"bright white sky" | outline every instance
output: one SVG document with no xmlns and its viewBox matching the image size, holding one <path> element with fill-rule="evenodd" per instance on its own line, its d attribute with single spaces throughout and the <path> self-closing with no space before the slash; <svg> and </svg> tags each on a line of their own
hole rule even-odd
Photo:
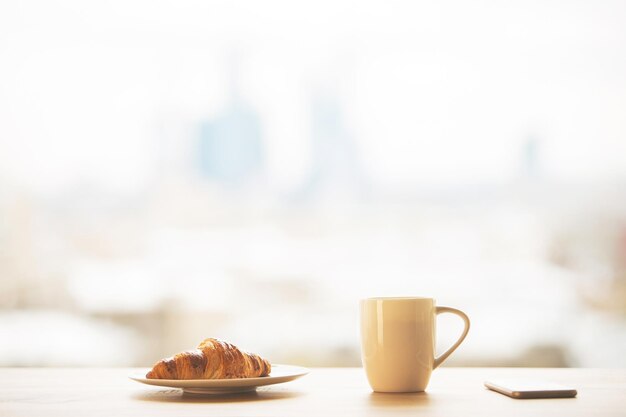
<svg viewBox="0 0 626 417">
<path fill-rule="evenodd" d="M 368 175 L 380 184 L 420 184 L 433 185 L 507 181 L 519 175 L 522 143 L 530 134 L 540 139 L 542 171 L 549 178 L 578 181 L 609 181 L 626 178 L 626 2 L 616 1 L 516 1 L 508 2 L 322 1 L 302 3 L 291 1 L 4 1 L 0 5 L 0 184 L 20 184 L 42 192 L 90 182 L 121 189 L 135 189 L 154 176 L 161 153 L 158 134 L 165 129 L 184 143 L 197 122 L 220 113 L 227 101 L 228 57 L 235 48 L 242 63 L 240 84 L 245 98 L 260 114 L 268 157 L 268 174 L 275 185 L 287 187 L 301 181 L 311 168 L 309 104 L 319 90 L 332 95 L 341 104 L 346 127 L 351 132 Z"/>
</svg>

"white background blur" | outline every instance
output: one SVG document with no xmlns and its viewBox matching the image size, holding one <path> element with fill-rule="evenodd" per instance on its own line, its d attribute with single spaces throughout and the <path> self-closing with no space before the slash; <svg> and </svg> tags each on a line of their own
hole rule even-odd
<svg viewBox="0 0 626 417">
<path fill-rule="evenodd" d="M 278 362 L 311 365 L 359 366 L 358 298 L 381 295 L 432 295 L 442 304 L 464 309 L 472 319 L 471 334 L 447 365 L 626 367 L 626 6 L 623 1 L 315 1 L 1 1 L 0 6 L 0 366 L 149 365 L 163 356 L 192 347 L 205 337 L 220 337 Z M 452 342 L 462 325 L 444 316 L 439 320 L 440 350 Z"/>
</svg>

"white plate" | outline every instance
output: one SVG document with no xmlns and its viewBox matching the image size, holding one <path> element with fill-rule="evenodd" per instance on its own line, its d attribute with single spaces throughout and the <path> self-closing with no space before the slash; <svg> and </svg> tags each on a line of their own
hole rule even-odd
<svg viewBox="0 0 626 417">
<path fill-rule="evenodd" d="M 183 380 L 159 379 L 148 379 L 145 376 L 148 371 L 135 373 L 129 376 L 130 379 L 146 384 L 152 385 L 178 388 L 182 388 L 185 393 L 195 395 L 218 394 L 228 394 L 254 391 L 257 387 L 281 383 L 291 381 L 301 377 L 309 373 L 309 369 L 303 367 L 288 365 L 272 364 L 271 375 L 264 377 L 228 379 L 205 379 Z"/>
</svg>

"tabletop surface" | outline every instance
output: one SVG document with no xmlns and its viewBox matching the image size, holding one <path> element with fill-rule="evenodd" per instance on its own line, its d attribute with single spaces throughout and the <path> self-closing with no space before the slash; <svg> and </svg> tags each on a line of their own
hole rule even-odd
<svg viewBox="0 0 626 417">
<path fill-rule="evenodd" d="M 421 416 L 539 416 L 626 416 L 626 369 L 553 369 L 509 368 L 440 368 L 434 372 L 426 393 L 398 394 L 372 393 L 361 368 L 313 368 L 309 374 L 296 381 L 260 388 L 255 392 L 228 396 L 199 398 L 183 395 L 181 390 L 144 385 L 127 378 L 137 369 L 115 368 L 73 369 L 53 368 L 0 368 L 0 417 L 26 416 L 30 417 L 45 416 L 240 416 L 387 416 L 400 415 Z M 578 397 L 569 399 L 550 399 L 516 400 L 485 389 L 483 385 L 484 380 L 507 377 L 540 379 L 573 386 L 578 390 Z"/>
</svg>

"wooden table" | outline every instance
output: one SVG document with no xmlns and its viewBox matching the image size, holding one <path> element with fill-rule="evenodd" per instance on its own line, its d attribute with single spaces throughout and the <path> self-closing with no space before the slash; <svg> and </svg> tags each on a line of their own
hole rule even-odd
<svg viewBox="0 0 626 417">
<path fill-rule="evenodd" d="M 126 378 L 134 369 L 56 369 L 0 368 L 0 417 L 24 416 L 28 417 L 47 416 L 79 417 L 94 416 L 380 416 L 406 415 L 411 416 L 475 416 L 479 417 L 550 416 L 626 416 L 626 369 L 603 369 L 442 368 L 435 371 L 427 393 L 407 394 L 388 394 L 372 393 L 360 368 L 318 368 L 299 380 L 260 389 L 256 392 L 231 396 L 200 398 L 183 396 L 181 391 L 144 385 Z M 571 385 L 578 389 L 578 397 L 573 399 L 515 400 L 485 389 L 482 381 L 496 377 L 511 377 L 540 378 Z"/>
</svg>

